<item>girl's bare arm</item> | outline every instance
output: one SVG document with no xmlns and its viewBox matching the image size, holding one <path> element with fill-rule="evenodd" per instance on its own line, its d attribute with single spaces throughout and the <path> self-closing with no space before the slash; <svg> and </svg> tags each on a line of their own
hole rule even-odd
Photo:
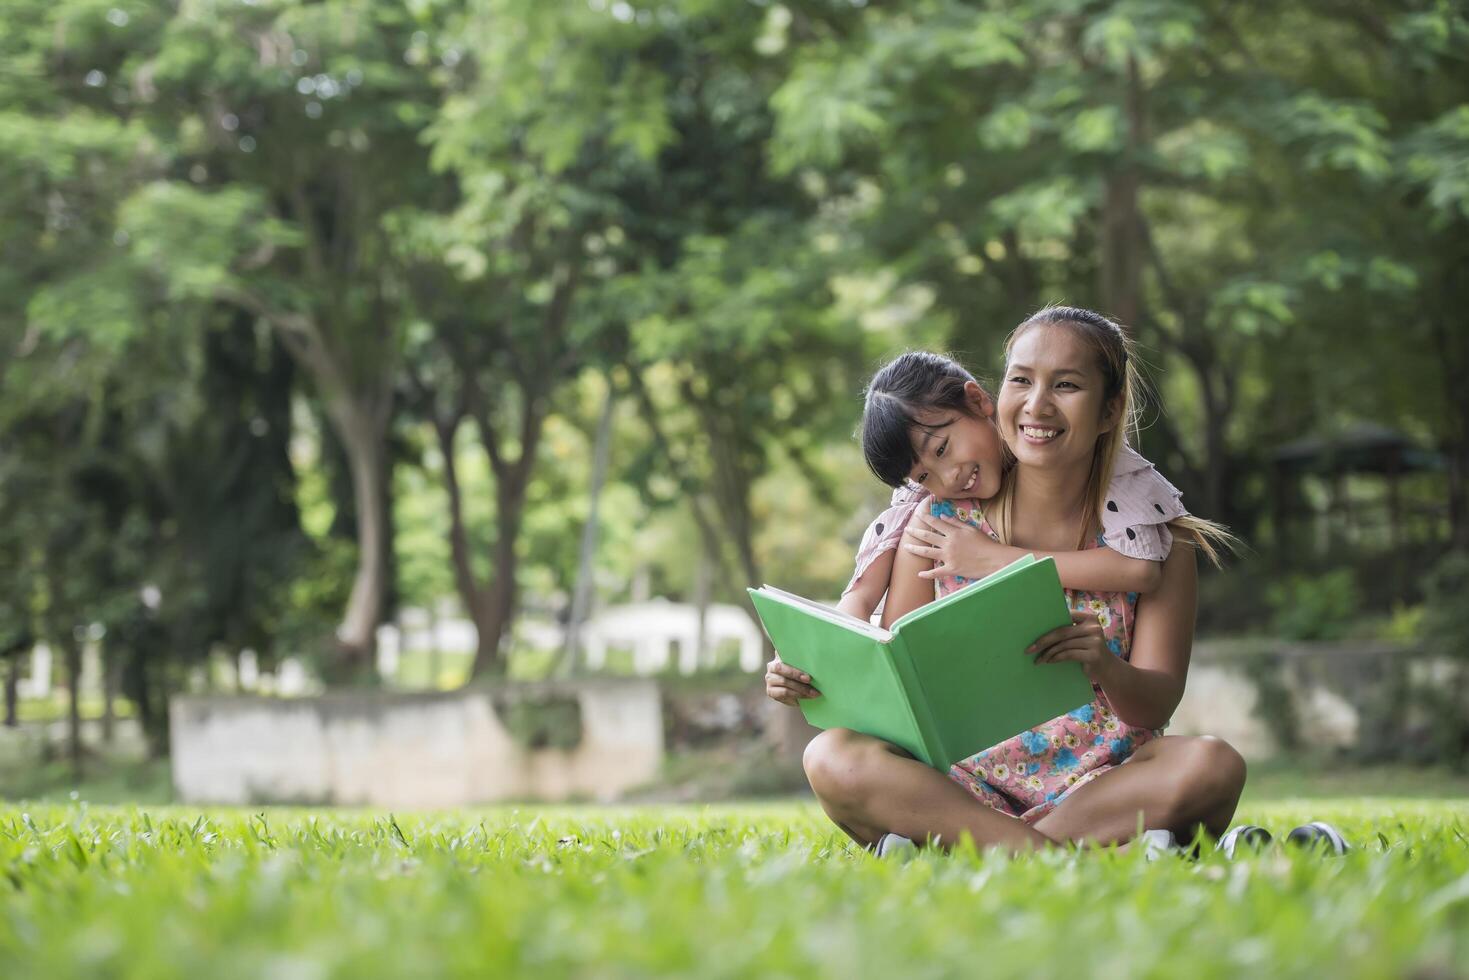
<svg viewBox="0 0 1469 980">
<path fill-rule="evenodd" d="M 1158 588 L 1162 580 L 1162 562 L 1131 558 L 1106 547 L 1077 551 L 1047 552 L 1001 544 L 974 526 L 951 517 L 935 518 L 920 514 L 915 516 L 904 537 L 903 551 L 911 550 L 929 560 L 942 559 L 944 566 L 924 573 L 930 579 L 952 574 L 975 580 L 983 578 L 1029 553 L 1039 558 L 1050 557 L 1055 560 L 1060 581 L 1065 588 L 1082 591 L 1151 593 Z"/>
<path fill-rule="evenodd" d="M 893 560 L 892 572 L 882 616 L 882 625 L 886 628 L 902 616 L 934 599 L 934 586 L 931 580 L 919 577 L 919 573 L 933 568 L 932 560 L 918 556 L 904 549 L 898 549 Z"/>
<path fill-rule="evenodd" d="M 837 606 L 838 610 L 864 620 L 870 619 L 887 590 L 892 571 L 895 550 L 889 550 L 874 558 L 853 587 L 842 597 Z"/>
<path fill-rule="evenodd" d="M 1154 593 L 1161 586 L 1163 579 L 1163 562 L 1131 558 L 1106 546 L 1082 551 L 1060 552 L 1034 552 L 1037 558 L 1052 557 L 1055 561 L 1063 588 L 1081 591 Z"/>
</svg>

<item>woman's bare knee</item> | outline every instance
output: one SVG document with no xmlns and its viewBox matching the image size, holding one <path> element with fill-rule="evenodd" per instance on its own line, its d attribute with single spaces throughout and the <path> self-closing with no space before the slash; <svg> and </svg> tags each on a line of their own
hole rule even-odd
<svg viewBox="0 0 1469 980">
<path fill-rule="evenodd" d="M 821 732 L 808 744 L 803 755 L 803 766 L 809 782 L 817 796 L 827 803 L 846 803 L 864 795 L 868 789 L 870 763 L 875 760 L 877 753 L 884 753 L 884 746 L 879 740 L 847 729 L 836 728 Z"/>
<path fill-rule="evenodd" d="M 1234 747 L 1222 739 L 1211 736 L 1202 736 L 1194 740 L 1193 751 L 1193 767 L 1198 788 L 1202 794 L 1214 800 L 1237 799 L 1245 784 L 1247 768 L 1244 758 Z"/>
<path fill-rule="evenodd" d="M 1244 758 L 1227 741 L 1211 736 L 1201 736 L 1189 739 L 1178 747 L 1171 780 L 1174 790 L 1169 808 L 1170 823 L 1186 823 L 1192 821 L 1217 822 L 1223 809 L 1230 811 L 1221 818 L 1227 823 L 1244 787 L 1247 768 Z"/>
</svg>

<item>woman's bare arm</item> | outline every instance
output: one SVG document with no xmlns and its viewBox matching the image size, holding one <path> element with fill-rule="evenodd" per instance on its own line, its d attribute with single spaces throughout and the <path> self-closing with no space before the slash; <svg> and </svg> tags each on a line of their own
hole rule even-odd
<svg viewBox="0 0 1469 980">
<path fill-rule="evenodd" d="M 1191 653 L 1197 605 L 1197 573 L 1195 549 L 1186 541 L 1176 539 L 1170 556 L 1164 563 L 1162 581 L 1156 591 L 1138 599 L 1129 661 L 1107 656 L 1094 677 L 1119 717 L 1128 724 L 1146 728 L 1160 728 L 1168 722 L 1182 697 Z"/>
</svg>

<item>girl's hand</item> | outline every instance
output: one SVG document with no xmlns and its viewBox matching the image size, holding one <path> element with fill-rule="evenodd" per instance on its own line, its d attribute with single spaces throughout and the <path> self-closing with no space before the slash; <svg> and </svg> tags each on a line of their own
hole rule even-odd
<svg viewBox="0 0 1469 980">
<path fill-rule="evenodd" d="M 1039 664 L 1072 661 L 1080 663 L 1090 679 L 1096 680 L 1094 673 L 1100 665 L 1113 656 L 1107 646 L 1101 623 L 1096 614 L 1072 612 L 1072 626 L 1056 628 L 1040 637 L 1026 649 L 1026 653 L 1034 656 L 1034 662 Z"/>
<path fill-rule="evenodd" d="M 792 707 L 797 706 L 799 699 L 820 697 L 820 692 L 810 686 L 811 679 L 809 675 L 793 667 L 784 664 L 778 654 L 767 665 L 765 680 L 767 696 L 780 703 Z"/>
<path fill-rule="evenodd" d="M 982 578 L 1007 565 L 1019 555 L 1019 550 L 1000 544 L 975 526 L 951 516 L 938 517 L 916 512 L 906 529 L 902 545 L 907 551 L 935 561 L 933 569 L 920 572 L 920 577 L 930 579 L 959 575 L 971 580 Z"/>
</svg>

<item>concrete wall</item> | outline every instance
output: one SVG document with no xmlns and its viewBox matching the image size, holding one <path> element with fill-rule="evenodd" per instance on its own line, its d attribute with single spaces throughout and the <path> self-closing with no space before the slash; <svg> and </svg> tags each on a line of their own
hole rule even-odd
<svg viewBox="0 0 1469 980">
<path fill-rule="evenodd" d="M 1261 760 L 1276 753 L 1278 748 L 1266 722 L 1257 715 L 1258 688 L 1242 669 L 1226 664 L 1198 662 L 1191 665 L 1184 694 L 1167 729 L 1169 735 L 1212 735 L 1226 740 L 1248 760 Z"/>
<path fill-rule="evenodd" d="M 172 767 L 176 795 L 184 803 L 284 803 L 363 804 L 393 807 L 439 807 L 514 799 L 566 800 L 578 797 L 606 801 L 657 777 L 663 757 L 663 726 L 657 684 L 641 680 L 599 680 L 437 694 L 344 693 L 297 699 L 206 696 L 179 696 L 170 702 Z M 529 749 L 518 743 L 496 714 L 493 698 L 537 697 L 549 694 L 576 697 L 580 709 L 583 738 L 575 747 Z"/>
<path fill-rule="evenodd" d="M 1260 760 L 1281 750 L 1259 706 L 1259 685 L 1251 675 L 1248 659 L 1265 655 L 1271 659 L 1267 669 L 1272 681 L 1287 693 L 1298 722 L 1297 731 L 1301 745 L 1313 751 L 1353 748 L 1362 737 L 1363 708 L 1379 693 L 1388 670 L 1405 659 L 1414 673 L 1434 667 L 1413 649 L 1399 644 L 1355 641 L 1306 643 L 1255 640 L 1196 643 L 1183 698 L 1168 728 L 1169 735 L 1211 734 L 1228 740 L 1249 760 Z"/>
<path fill-rule="evenodd" d="M 1384 675 L 1402 658 L 1410 659 L 1409 672 L 1421 682 L 1429 681 L 1441 666 L 1417 657 L 1416 651 L 1403 645 L 1369 642 L 1292 643 L 1264 639 L 1241 641 L 1206 641 L 1195 644 L 1184 693 L 1166 731 L 1171 735 L 1212 735 L 1227 740 L 1250 761 L 1262 761 L 1281 752 L 1271 725 L 1260 709 L 1259 666 L 1250 664 L 1251 658 L 1270 657 L 1267 675 L 1286 692 L 1296 719 L 1300 746 L 1313 752 L 1353 749 L 1364 736 L 1364 708 L 1382 689 Z M 794 766 L 816 730 L 805 724 L 800 713 L 766 700 L 761 724 L 782 758 Z"/>
</svg>

